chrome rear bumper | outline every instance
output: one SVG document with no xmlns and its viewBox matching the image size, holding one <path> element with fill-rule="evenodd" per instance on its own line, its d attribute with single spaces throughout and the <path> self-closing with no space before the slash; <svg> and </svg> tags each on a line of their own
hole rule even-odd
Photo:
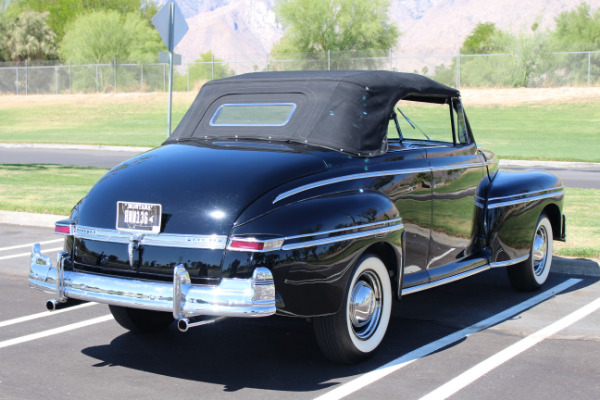
<svg viewBox="0 0 600 400">
<path fill-rule="evenodd" d="M 183 265 L 175 266 L 173 283 L 139 280 L 120 277 L 115 277 L 64 270 L 65 264 L 69 262 L 69 256 L 65 251 L 58 254 L 56 267 L 49 258 L 41 253 L 39 244 L 35 244 L 32 249 L 30 265 L 29 282 L 32 287 L 55 293 L 55 299 L 48 301 L 52 305 L 59 305 L 73 299 L 148 310 L 172 312 L 175 319 L 192 318 L 202 316 L 245 317 L 260 317 L 275 314 L 275 289 L 271 271 L 264 267 L 256 268 L 251 279 L 222 279 L 218 286 L 192 285 L 189 275 Z"/>
</svg>

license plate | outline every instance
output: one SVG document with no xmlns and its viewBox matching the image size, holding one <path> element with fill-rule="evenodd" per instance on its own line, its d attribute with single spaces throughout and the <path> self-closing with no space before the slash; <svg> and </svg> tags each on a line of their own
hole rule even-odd
<svg viewBox="0 0 600 400">
<path fill-rule="evenodd" d="M 129 202 L 118 201 L 117 204 L 117 221 L 116 225 L 117 229 L 128 231 L 159 233 L 161 225 L 161 214 L 162 208 L 160 204 Z"/>
</svg>

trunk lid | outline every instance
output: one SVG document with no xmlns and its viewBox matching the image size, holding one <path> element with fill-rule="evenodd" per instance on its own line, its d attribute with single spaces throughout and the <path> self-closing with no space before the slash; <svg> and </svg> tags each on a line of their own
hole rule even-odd
<svg viewBox="0 0 600 400">
<path fill-rule="evenodd" d="M 241 212 L 264 193 L 286 182 L 325 170 L 327 165 L 321 158 L 311 153 L 283 144 L 252 142 L 207 142 L 201 145 L 187 144 L 174 144 L 163 146 L 137 156 L 115 167 L 99 180 L 79 206 L 78 215 L 78 225 L 111 229 L 116 229 L 117 201 L 161 204 L 162 208 L 162 233 L 228 235 L 232 226 Z"/>
</svg>

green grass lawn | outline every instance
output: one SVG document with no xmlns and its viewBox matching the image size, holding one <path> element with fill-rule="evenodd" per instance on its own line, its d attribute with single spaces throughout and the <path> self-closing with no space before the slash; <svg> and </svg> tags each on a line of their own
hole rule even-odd
<svg viewBox="0 0 600 400">
<path fill-rule="evenodd" d="M 500 158 L 513 159 L 525 159 L 567 161 L 600 162 L 600 102 L 591 104 L 576 104 L 540 106 L 498 107 L 472 107 L 467 110 L 468 115 L 477 143 L 495 152 Z"/>
<path fill-rule="evenodd" d="M 0 164 L 0 210 L 63 215 L 69 215 L 71 209 L 108 170 L 88 167 L 78 167 L 62 165 L 30 164 Z"/>
<path fill-rule="evenodd" d="M 156 147 L 165 140 L 167 99 L 165 95 L 97 96 L 43 96 L 40 100 L 25 102 L 22 95 L 11 97 L 17 104 L 10 104 L 11 96 L 3 96 L 0 103 L 0 142 L 33 143 L 69 143 Z M 466 109 L 477 143 L 495 152 L 500 158 L 600 162 L 600 102 L 586 104 L 523 105 L 507 107 L 494 107 L 472 106 Z M 174 93 L 173 128 L 180 121 L 193 99 L 193 95 L 185 93 Z M 419 107 L 404 110 L 416 121 L 421 118 Z"/>
<path fill-rule="evenodd" d="M 600 190 L 567 188 L 565 196 L 565 207 L 564 212 L 567 217 L 567 243 L 555 242 L 555 246 L 554 253 L 562 256 L 600 259 Z"/>
<path fill-rule="evenodd" d="M 132 98 L 139 101 L 125 101 L 119 99 L 113 103 L 108 95 L 105 101 L 86 101 L 84 96 L 80 102 L 61 102 L 54 104 L 48 102 L 2 108 L 0 106 L 0 142 L 29 143 L 90 144 L 157 147 L 166 139 L 167 125 L 166 121 L 167 109 L 167 98 L 163 96 L 154 96 L 148 99 Z M 188 108 L 193 98 L 188 96 L 181 99 L 175 98 L 173 103 L 172 128 L 176 127 Z M 59 101 L 65 99 L 55 96 Z"/>
<path fill-rule="evenodd" d="M 89 168 L 57 165 L 27 164 L 0 164 L 0 210 L 17 211 L 65 215 L 69 214 L 71 209 L 107 171 L 106 169 Z M 600 190 L 566 188 L 564 212 L 567 216 L 567 229 L 568 239 L 567 243 L 555 242 L 554 254 L 564 256 L 600 259 L 600 210 L 596 205 L 600 204 Z"/>
</svg>

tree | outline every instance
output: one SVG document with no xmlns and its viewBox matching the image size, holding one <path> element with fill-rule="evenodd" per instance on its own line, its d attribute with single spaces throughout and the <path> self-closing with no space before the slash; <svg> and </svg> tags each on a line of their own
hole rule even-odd
<svg viewBox="0 0 600 400">
<path fill-rule="evenodd" d="M 460 50 L 460 54 L 488 54 L 502 52 L 502 50 L 499 45 L 500 38 L 506 34 L 497 28 L 494 23 L 487 22 L 485 23 L 478 23 L 476 26 L 466 38 L 463 43 Z"/>
<path fill-rule="evenodd" d="M 115 58 L 128 59 L 139 61 L 148 61 L 156 58 L 158 51 L 165 49 L 157 32 L 149 26 L 139 15 L 131 13 L 122 15 L 116 11 L 95 11 L 90 13 L 79 16 L 68 26 L 60 46 L 64 58 L 79 62 L 101 63 L 110 62 Z"/>
<path fill-rule="evenodd" d="M 188 86 L 188 82 L 191 90 L 198 91 L 205 82 L 214 79 L 219 79 L 232 76 L 234 75 L 234 71 L 221 59 L 214 57 L 213 52 L 210 50 L 199 54 L 199 58 L 195 59 L 193 64 L 189 64 L 188 67 L 187 74 L 174 73 L 174 90 L 187 90 Z"/>
<path fill-rule="evenodd" d="M 600 7 L 593 12 L 588 4 L 584 2 L 573 10 L 563 12 L 555 18 L 556 24 L 555 30 L 552 34 L 552 43 L 554 51 L 561 52 L 570 52 L 577 51 L 581 52 L 597 50 L 600 46 Z M 591 78 L 600 76 L 600 64 L 597 57 L 592 57 L 590 52 L 579 54 L 555 54 L 554 58 L 561 62 L 564 67 L 555 71 L 554 79 L 558 84 L 591 83 Z"/>
<path fill-rule="evenodd" d="M 399 35 L 398 28 L 388 21 L 389 0 L 279 0 L 276 4 L 275 11 L 285 30 L 284 35 L 273 51 L 274 55 L 290 53 L 302 53 L 356 50 L 389 49 L 396 43 Z"/>
<path fill-rule="evenodd" d="M 33 60 L 50 59 L 56 57 L 57 53 L 56 36 L 46 23 L 48 16 L 48 12 L 40 13 L 30 10 L 26 10 L 19 15 L 14 21 L 4 21 L 2 24 L 4 32 L 2 40 L 6 47 L 4 48 L 5 57 L 14 61 Z"/>
<path fill-rule="evenodd" d="M 528 31 L 523 31 L 516 35 L 497 29 L 493 23 L 479 23 L 463 42 L 460 60 L 454 59 L 450 67 L 436 66 L 434 79 L 451 85 L 456 81 L 457 68 L 460 73 L 460 86 L 481 87 L 494 87 L 501 86 L 524 87 L 539 86 L 542 80 L 550 78 L 552 67 L 552 61 L 549 34 L 538 30 L 536 24 Z M 489 57 L 476 57 L 482 54 L 489 54 Z"/>
<path fill-rule="evenodd" d="M 190 82 L 205 81 L 215 79 L 219 79 L 235 75 L 233 72 L 228 66 L 224 64 L 223 60 L 215 58 L 211 50 L 206 51 L 208 52 L 200 53 L 199 58 L 194 61 L 196 64 L 190 66 L 189 69 Z"/>
<path fill-rule="evenodd" d="M 560 51 L 582 51 L 597 50 L 600 46 L 600 7 L 593 14 L 588 4 L 583 2 L 574 10 L 562 12 L 559 16 L 555 18 L 556 23 L 556 27 L 552 35 L 556 49 Z"/>
<path fill-rule="evenodd" d="M 56 33 L 58 42 L 62 40 L 66 30 L 66 27 L 80 15 L 91 11 L 112 10 L 124 15 L 130 13 L 135 13 L 144 19 L 149 20 L 156 13 L 157 9 L 156 5 L 150 0 L 10 0 L 10 7 L 15 7 L 21 10 L 28 9 L 40 12 L 49 12 L 48 24 L 52 30 Z M 149 13 L 153 14 L 148 18 Z"/>
</svg>

